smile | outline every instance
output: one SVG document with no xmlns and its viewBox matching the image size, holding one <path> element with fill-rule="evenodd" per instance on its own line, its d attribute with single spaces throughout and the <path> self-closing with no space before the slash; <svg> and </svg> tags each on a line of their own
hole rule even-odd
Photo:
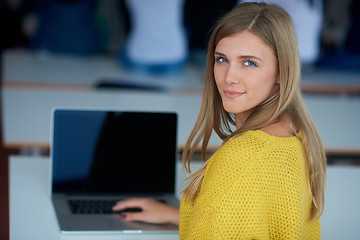
<svg viewBox="0 0 360 240">
<path fill-rule="evenodd" d="M 230 91 L 224 90 L 224 92 L 223 90 L 224 94 L 227 98 L 231 98 L 231 99 L 239 97 L 243 95 L 244 94 L 246 93 L 244 92 L 234 91 Z"/>
</svg>

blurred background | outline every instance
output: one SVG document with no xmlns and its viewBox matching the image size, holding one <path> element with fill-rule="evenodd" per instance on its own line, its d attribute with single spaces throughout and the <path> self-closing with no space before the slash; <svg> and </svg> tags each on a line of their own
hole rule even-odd
<svg viewBox="0 0 360 240">
<path fill-rule="evenodd" d="M 1 50 L 16 48 L 47 51 L 53 53 L 62 53 L 86 55 L 97 54 L 103 54 L 113 56 L 119 55 L 120 51 L 125 49 L 126 53 L 131 60 L 138 61 L 132 48 L 137 47 L 147 47 L 158 48 L 158 55 L 163 54 L 156 41 L 181 48 L 182 53 L 174 53 L 163 57 L 164 61 L 168 58 L 173 62 L 192 59 L 201 60 L 202 54 L 206 49 L 207 39 L 213 25 L 217 19 L 241 1 L 229 0 L 220 2 L 212 0 L 173 0 L 167 1 L 111 0 L 0 0 L 0 46 Z M 359 2 L 352 0 L 310 0 L 288 1 L 274 0 L 266 2 L 272 2 L 281 6 L 291 14 L 297 28 L 301 55 L 304 63 L 349 70 L 359 70 L 360 40 L 359 25 Z M 162 63 L 161 57 L 149 57 L 148 63 Z M 138 35 L 147 37 L 140 41 Z M 341 57 L 341 61 L 334 61 L 336 57 Z M 150 30 L 156 30 L 151 35 L 149 35 Z M 177 38 L 167 35 L 175 34 Z M 177 43 L 168 43 L 172 41 Z"/>
<path fill-rule="evenodd" d="M 171 93 L 201 94 L 202 83 L 205 72 L 205 67 L 207 43 L 212 27 L 219 18 L 237 4 L 246 1 L 232 0 L 221 1 L 209 0 L 0 0 L 0 78 L 2 90 L 30 87 L 72 89 L 130 89 Z M 360 0 L 272 0 L 267 2 L 281 5 L 292 17 L 297 31 L 302 65 L 302 84 L 304 94 L 342 96 L 358 98 L 360 94 Z M 20 147 L 6 147 L 3 136 L 4 129 L 0 127 L 0 239 L 8 239 L 9 230 L 8 187 L 8 156 L 12 154 L 34 154 L 34 150 L 25 150 Z M 348 153 L 328 153 L 329 164 L 343 164 L 358 165 L 360 161 L 359 151 Z M 48 147 L 39 151 L 35 151 L 35 154 L 48 155 Z M 1 102 L 0 109 L 5 104 Z"/>
</svg>

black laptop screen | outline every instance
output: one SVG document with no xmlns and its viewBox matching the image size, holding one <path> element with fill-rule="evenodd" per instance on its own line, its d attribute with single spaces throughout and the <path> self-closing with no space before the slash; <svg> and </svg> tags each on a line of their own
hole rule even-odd
<svg viewBox="0 0 360 240">
<path fill-rule="evenodd" d="M 150 113 L 103 111 L 55 110 L 54 115 L 53 143 L 52 147 L 53 167 L 53 192 L 60 193 L 98 193 L 102 194 L 111 193 L 173 193 L 175 186 L 176 131 L 177 117 L 175 113 Z"/>
</svg>

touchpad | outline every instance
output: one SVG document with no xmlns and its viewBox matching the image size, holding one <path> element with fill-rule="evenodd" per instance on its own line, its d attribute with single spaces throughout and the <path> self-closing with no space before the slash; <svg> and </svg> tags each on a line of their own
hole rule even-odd
<svg viewBox="0 0 360 240">
<path fill-rule="evenodd" d="M 110 216 L 108 217 L 107 218 L 107 222 L 109 226 L 110 229 L 119 230 L 143 230 L 144 226 L 145 223 L 137 222 L 126 222 L 121 220 L 119 216 Z"/>
<path fill-rule="evenodd" d="M 136 221 L 132 222 L 126 222 L 121 220 L 119 216 L 109 216 L 108 218 L 107 216 L 107 221 L 110 228 L 110 229 L 117 230 L 124 230 L 124 231 L 128 230 L 149 231 L 153 231 L 172 230 L 178 230 L 178 227 L 174 225 L 168 224 L 157 224 L 145 223 Z"/>
</svg>

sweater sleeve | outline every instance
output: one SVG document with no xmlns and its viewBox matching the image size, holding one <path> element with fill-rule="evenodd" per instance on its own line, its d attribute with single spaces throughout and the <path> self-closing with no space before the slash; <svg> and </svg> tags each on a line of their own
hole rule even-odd
<svg viewBox="0 0 360 240">
<path fill-rule="evenodd" d="M 214 208 L 216 224 L 214 223 L 223 239 L 304 239 L 304 228 L 305 222 L 309 216 L 310 203 L 310 198 L 307 184 L 303 152 L 292 149 L 288 149 L 284 148 L 269 149 L 258 154 L 254 160 L 244 168 L 234 181 L 230 182 L 231 186 L 222 186 L 227 190 L 218 201 Z"/>
</svg>

